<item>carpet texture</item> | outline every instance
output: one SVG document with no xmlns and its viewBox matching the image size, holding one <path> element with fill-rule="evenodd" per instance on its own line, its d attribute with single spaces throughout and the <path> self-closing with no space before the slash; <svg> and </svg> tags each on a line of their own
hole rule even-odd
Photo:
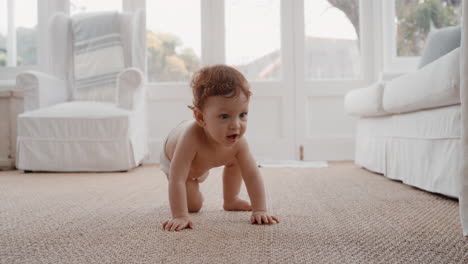
<svg viewBox="0 0 468 264">
<path fill-rule="evenodd" d="M 161 229 L 161 223 L 170 217 L 167 195 L 167 180 L 157 165 L 140 167 L 127 173 L 37 173 L 25 174 L 19 171 L 0 171 L 0 263 L 468 263 L 466 241 L 462 234 L 457 201 L 422 191 L 359 168 L 351 164 L 332 165 L 328 168 L 311 169 L 261 168 L 267 191 L 268 207 L 272 214 L 278 216 L 282 223 L 269 226 L 250 225 L 248 212 L 226 212 L 222 210 L 222 181 L 220 168 L 215 169 L 201 186 L 206 201 L 200 213 L 191 215 L 195 229 L 178 232 L 166 232 Z M 245 186 L 241 196 L 246 197 Z"/>
</svg>

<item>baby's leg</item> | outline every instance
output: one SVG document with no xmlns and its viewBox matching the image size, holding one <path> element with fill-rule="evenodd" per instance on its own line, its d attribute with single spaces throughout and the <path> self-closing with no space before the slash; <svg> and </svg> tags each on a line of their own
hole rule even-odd
<svg viewBox="0 0 468 264">
<path fill-rule="evenodd" d="M 194 213 L 199 212 L 201 208 L 203 203 L 203 197 L 200 191 L 199 190 L 199 185 L 198 181 L 195 181 L 191 179 L 189 179 L 186 183 L 187 202 L 188 208 L 189 213 Z"/>
<path fill-rule="evenodd" d="M 224 204 L 223 208 L 228 211 L 250 211 L 251 207 L 250 203 L 244 200 L 241 200 L 238 196 L 242 183 L 242 179 L 241 172 L 239 167 L 236 163 L 235 165 L 227 166 L 224 167 L 223 176 L 223 188 Z"/>
</svg>

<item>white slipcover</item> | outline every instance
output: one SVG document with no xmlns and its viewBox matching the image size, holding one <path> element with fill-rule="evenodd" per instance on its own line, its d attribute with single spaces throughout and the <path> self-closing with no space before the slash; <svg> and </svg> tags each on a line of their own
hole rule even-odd
<svg viewBox="0 0 468 264">
<path fill-rule="evenodd" d="M 131 14 L 125 13 L 120 14 L 120 33 L 124 54 L 126 68 L 119 74 L 116 81 L 116 102 L 84 101 L 75 101 L 73 92 L 74 70 L 71 19 L 63 14 L 56 14 L 51 20 L 49 27 L 49 44 L 51 55 L 47 73 L 43 73 L 31 71 L 19 74 L 17 78 L 17 89 L 24 91 L 25 112 L 18 116 L 17 169 L 37 171 L 119 171 L 131 169 L 141 164 L 148 151 L 146 102 L 144 78 L 145 66 L 145 20 L 143 10 Z"/>
<path fill-rule="evenodd" d="M 355 162 L 373 171 L 381 173 L 390 178 L 400 180 L 407 184 L 429 191 L 443 194 L 449 196 L 459 198 L 460 204 L 460 213 L 464 236 L 468 236 L 468 83 L 466 79 L 468 75 L 468 3 L 463 1 L 463 11 L 462 38 L 461 47 L 443 56 L 422 68 L 414 72 L 401 76 L 386 83 L 382 98 L 383 111 L 391 114 L 384 116 L 367 116 L 368 112 L 356 110 L 363 109 L 361 105 L 351 111 L 361 117 L 357 120 Z M 376 98 L 375 94 L 367 93 L 369 97 Z M 368 105 L 379 105 L 378 101 Z"/>
<path fill-rule="evenodd" d="M 363 116 L 368 116 L 366 117 L 389 115 L 383 108 L 382 103 L 382 99 L 385 83 L 383 82 L 377 82 L 370 86 L 358 89 L 355 89 L 346 94 L 344 104 L 346 113 L 350 115 Z"/>
<path fill-rule="evenodd" d="M 462 12 L 463 16 L 461 49 L 460 70 L 461 81 L 460 90 L 461 112 L 462 128 L 461 139 L 462 143 L 463 167 L 461 176 L 459 182 L 461 188 L 460 203 L 460 213 L 464 235 L 468 237 L 468 81 L 467 83 L 468 70 L 468 5 L 467 1 L 463 1 L 463 8 Z"/>
<path fill-rule="evenodd" d="M 384 90 L 383 97 L 383 108 L 386 112 L 395 113 L 402 113 L 443 106 L 451 105 L 460 103 L 459 92 L 459 82 L 460 78 L 459 65 L 459 48 L 456 49 L 418 70 L 408 74 L 403 75 L 388 82 Z"/>
<path fill-rule="evenodd" d="M 384 174 L 386 177 L 402 181 L 407 184 L 432 192 L 438 193 L 457 198 L 461 195 L 458 180 L 460 174 L 462 159 L 460 133 L 461 121 L 460 117 L 461 109 L 460 104 L 446 107 L 436 108 L 414 112 L 388 116 L 369 118 L 361 118 L 357 121 L 355 162 L 372 171 Z"/>
</svg>

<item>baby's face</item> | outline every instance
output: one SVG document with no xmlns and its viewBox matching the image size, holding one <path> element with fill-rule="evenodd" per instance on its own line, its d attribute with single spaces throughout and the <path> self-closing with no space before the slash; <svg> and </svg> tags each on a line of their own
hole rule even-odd
<svg viewBox="0 0 468 264">
<path fill-rule="evenodd" d="M 247 126 L 247 117 L 249 102 L 248 98 L 241 92 L 238 97 L 228 98 L 221 96 L 212 96 L 207 99 L 203 110 L 203 114 L 206 124 L 205 129 L 209 134 L 213 140 L 225 146 L 232 146 L 236 144 L 245 133 Z"/>
</svg>

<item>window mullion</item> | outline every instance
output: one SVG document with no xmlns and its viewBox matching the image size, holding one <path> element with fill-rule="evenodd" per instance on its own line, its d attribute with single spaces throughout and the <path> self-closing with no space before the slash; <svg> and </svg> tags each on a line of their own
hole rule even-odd
<svg viewBox="0 0 468 264">
<path fill-rule="evenodd" d="M 382 4 L 382 11 L 381 9 L 382 15 L 383 25 L 382 32 L 384 32 L 383 37 L 383 44 L 384 66 L 384 70 L 389 71 L 392 67 L 392 63 L 397 53 L 394 53 L 395 38 L 393 35 L 393 30 L 392 26 L 394 18 L 394 9 L 394 5 L 390 5 L 392 1 L 384 1 Z"/>
<path fill-rule="evenodd" d="M 146 1 L 144 0 L 123 0 L 122 3 L 122 10 L 125 12 L 133 12 L 139 9 L 145 9 L 146 7 Z"/>
<path fill-rule="evenodd" d="M 212 35 L 213 33 L 211 28 L 212 24 L 211 17 L 212 12 L 211 1 L 209 0 L 201 0 L 200 2 L 201 6 L 200 10 L 201 14 L 201 56 L 201 62 L 202 66 L 206 65 L 210 65 L 212 60 L 210 57 L 213 54 L 211 53 L 212 47 L 209 45 L 213 45 L 213 41 Z"/>
<path fill-rule="evenodd" d="M 216 0 L 201 0 L 201 20 L 202 48 L 202 65 L 208 65 L 224 63 L 225 61 L 225 36 L 224 5 L 224 1 Z"/>
<path fill-rule="evenodd" d="M 293 1 L 292 7 L 293 17 L 293 30 L 291 30 L 293 34 L 294 63 L 295 85 L 297 87 L 299 86 L 303 87 L 305 79 L 304 54 L 304 38 L 305 34 L 304 17 L 304 1 Z M 282 36 L 283 40 L 286 37 Z M 284 35 L 284 32 L 281 34 Z"/>
<path fill-rule="evenodd" d="M 39 65 L 39 70 L 46 71 L 50 69 L 49 64 L 50 63 L 47 58 L 50 58 L 49 50 L 47 49 L 48 45 L 47 44 L 49 40 L 48 37 L 50 33 L 48 31 L 48 22 L 52 15 L 57 9 L 52 0 L 47 1 L 43 1 L 37 0 L 38 2 L 37 6 L 38 18 L 37 24 L 38 48 L 37 53 L 38 57 L 37 62 Z"/>
<path fill-rule="evenodd" d="M 300 12 L 294 9 L 296 7 L 294 1 L 280 0 L 280 24 L 281 28 L 280 33 L 280 40 L 281 62 L 283 66 L 282 69 L 282 76 L 281 81 L 285 87 L 288 84 L 294 85 L 295 60 L 294 56 L 295 54 L 295 44 L 294 46 L 295 35 L 299 33 L 296 31 L 294 18 L 297 16 L 300 16 Z"/>
<path fill-rule="evenodd" d="M 16 65 L 16 59 L 17 55 L 16 46 L 16 40 L 15 17 L 15 7 L 14 0 L 8 0 L 7 5 L 8 10 L 7 17 L 8 15 L 8 20 L 7 27 L 8 25 L 7 42 L 7 66 L 11 67 L 15 67 Z"/>
<path fill-rule="evenodd" d="M 213 54 L 213 63 L 216 64 L 225 63 L 225 5 L 224 1 L 215 0 L 211 0 L 212 2 L 212 14 L 213 38 L 214 47 Z"/>
<path fill-rule="evenodd" d="M 416 68 L 419 57 L 399 57 L 397 53 L 397 26 L 395 23 L 396 12 L 395 11 L 395 0 L 382 1 L 383 36 L 384 70 L 384 75 L 388 75 L 399 74 L 413 70 Z"/>
<path fill-rule="evenodd" d="M 377 47 L 376 43 L 376 39 L 373 34 L 378 31 L 373 28 L 379 23 L 373 23 L 374 19 L 373 15 L 374 5 L 375 1 L 371 0 L 360 0 L 359 4 L 360 10 L 359 9 L 360 17 L 360 47 L 362 67 L 362 78 L 366 83 L 370 83 L 378 79 L 378 77 L 381 67 L 378 63 L 379 56 L 376 52 Z"/>
</svg>

